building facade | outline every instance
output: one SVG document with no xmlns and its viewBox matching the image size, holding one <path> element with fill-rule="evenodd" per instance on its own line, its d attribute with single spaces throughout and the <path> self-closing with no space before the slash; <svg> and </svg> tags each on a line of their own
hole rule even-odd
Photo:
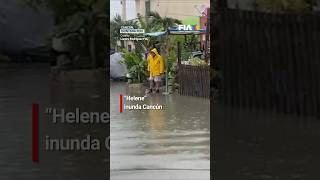
<svg viewBox="0 0 320 180">
<path fill-rule="evenodd" d="M 164 16 L 173 18 L 181 20 L 197 16 L 201 16 L 203 11 L 207 8 L 210 7 L 210 0 L 135 0 L 136 4 L 136 12 L 137 14 L 141 14 L 143 16 L 147 15 L 151 11 L 158 12 L 161 16 L 165 17 Z"/>
<path fill-rule="evenodd" d="M 208 19 L 209 21 L 210 12 L 210 8 L 207 8 L 203 13 L 201 17 L 200 18 L 200 28 L 203 29 L 204 29 L 208 31 L 209 30 L 208 26 L 209 24 Z M 200 40 L 201 50 L 204 51 L 208 48 L 209 43 L 208 43 L 207 38 L 209 38 L 211 37 L 206 35 L 208 34 L 204 33 L 200 35 Z M 207 42 L 208 44 L 206 44 Z"/>
</svg>

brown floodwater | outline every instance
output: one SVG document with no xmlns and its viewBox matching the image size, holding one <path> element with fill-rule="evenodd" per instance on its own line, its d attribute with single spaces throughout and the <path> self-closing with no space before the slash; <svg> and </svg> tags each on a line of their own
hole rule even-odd
<svg viewBox="0 0 320 180">
<path fill-rule="evenodd" d="M 162 105 L 162 110 L 149 110 L 145 109 L 137 110 L 132 110 L 124 109 L 121 114 L 119 110 L 119 94 L 144 97 L 144 89 L 131 88 L 125 83 L 112 82 L 110 92 L 111 104 L 110 108 L 111 114 L 110 135 L 111 133 L 111 149 L 110 153 L 111 159 L 111 180 L 165 180 L 169 179 L 182 180 L 210 180 L 210 101 L 206 99 L 201 98 L 173 95 L 153 94 L 147 97 L 142 101 L 127 101 L 123 98 L 123 103 L 133 105 L 138 104 L 142 106 L 143 104 L 152 105 Z"/>
<path fill-rule="evenodd" d="M 109 135 L 109 124 L 93 124 L 89 125 L 61 124 L 53 124 L 49 117 L 45 112 L 47 108 L 63 108 L 67 111 L 73 111 L 79 107 L 82 111 L 109 112 L 109 92 L 106 79 L 102 79 L 97 83 L 54 83 L 49 79 L 50 67 L 46 64 L 11 64 L 0 66 L 0 118 L 1 122 L 0 137 L 0 180 L 41 180 L 46 179 L 51 180 L 66 180 L 108 179 L 109 173 L 109 153 L 107 150 L 83 152 L 81 151 L 46 151 L 44 148 L 46 135 L 52 138 L 70 138 L 83 139 L 88 135 L 96 139 L 104 140 Z M 32 102 L 39 103 L 40 109 L 40 131 L 39 135 L 40 147 L 40 159 L 39 163 L 32 163 L 32 135 L 31 106 Z"/>
</svg>

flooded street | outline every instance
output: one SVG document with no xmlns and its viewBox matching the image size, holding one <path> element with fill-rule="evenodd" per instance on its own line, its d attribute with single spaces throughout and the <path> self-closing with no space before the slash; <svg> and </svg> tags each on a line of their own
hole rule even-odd
<svg viewBox="0 0 320 180">
<path fill-rule="evenodd" d="M 111 83 L 110 95 L 111 101 L 111 122 L 110 126 L 111 144 L 111 150 L 110 154 L 111 160 L 111 180 L 166 180 L 170 179 L 177 180 L 196 180 L 206 180 L 210 179 L 210 104 L 209 100 L 198 98 L 173 95 L 153 94 L 147 97 L 138 104 L 156 104 L 163 105 L 163 110 L 128 110 L 124 109 L 122 113 L 119 112 L 119 94 L 134 96 L 144 96 L 144 90 L 137 90 L 130 88 L 124 83 Z M 124 98 L 124 104 L 136 103 L 138 102 L 127 102 Z"/>
<path fill-rule="evenodd" d="M 10 64 L 0 66 L 0 119 L 1 123 L 0 136 L 0 180 L 41 180 L 45 179 L 52 180 L 63 180 L 67 179 L 72 180 L 105 179 L 109 176 L 109 152 L 104 150 L 91 152 L 71 151 L 45 151 L 44 147 L 46 135 L 55 138 L 75 138 L 82 139 L 88 134 L 97 139 L 104 139 L 108 136 L 109 124 L 78 125 L 72 124 L 53 124 L 48 115 L 44 113 L 46 108 L 50 107 L 61 108 L 72 111 L 76 108 L 86 111 L 108 112 L 109 107 L 108 90 L 106 80 L 100 80 L 101 84 L 79 83 L 52 83 L 49 77 L 50 69 L 49 65 L 43 64 Z M 39 117 L 40 125 L 39 140 L 40 144 L 39 153 L 39 163 L 32 163 L 32 135 L 31 106 L 32 102 L 39 103 L 40 111 Z"/>
</svg>

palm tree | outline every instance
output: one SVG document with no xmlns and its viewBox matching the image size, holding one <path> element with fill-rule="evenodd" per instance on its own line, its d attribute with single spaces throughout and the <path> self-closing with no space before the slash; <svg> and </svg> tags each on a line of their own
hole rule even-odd
<svg viewBox="0 0 320 180">
<path fill-rule="evenodd" d="M 160 30 L 160 25 L 153 22 L 151 18 L 149 17 L 145 17 L 139 14 L 138 13 L 137 17 L 139 28 L 144 29 L 146 33 L 155 32 Z M 136 45 L 141 48 L 140 49 L 141 51 L 145 51 L 151 48 L 156 41 L 156 38 L 152 37 L 150 37 L 149 40 L 140 42 L 137 42 Z"/>
<path fill-rule="evenodd" d="M 76 0 L 72 1 L 58 0 L 24 0 L 25 4 L 37 10 L 39 8 L 44 7 L 48 9 L 53 12 L 55 23 L 56 28 L 54 34 L 53 32 L 52 38 L 70 37 L 76 37 L 77 40 L 81 39 L 83 42 L 83 46 L 79 48 L 77 47 L 79 43 L 75 42 L 71 38 L 68 46 L 73 46 L 72 50 L 73 49 L 79 53 L 87 52 L 90 56 L 92 68 L 96 68 L 99 63 L 103 62 L 102 56 L 107 46 L 107 37 L 109 34 L 106 25 L 110 15 L 106 13 L 106 10 L 109 5 L 109 2 L 104 0 Z"/>
<path fill-rule="evenodd" d="M 131 26 L 135 28 L 138 28 L 138 25 L 136 21 L 131 21 L 133 20 L 127 21 L 123 21 L 120 15 L 116 15 L 112 20 L 110 23 L 110 36 L 111 44 L 110 44 L 112 48 L 116 48 L 117 46 L 117 41 L 119 40 L 120 36 L 120 32 L 121 26 Z M 121 46 L 123 47 L 123 41 Z"/>
<path fill-rule="evenodd" d="M 144 17 L 139 14 L 138 15 L 138 20 L 140 28 L 145 29 L 145 32 L 149 32 L 166 31 L 168 28 L 177 24 L 181 24 L 181 22 L 180 20 L 168 17 L 162 17 L 156 12 L 150 12 L 149 15 L 150 16 Z M 143 45 L 145 49 L 146 50 L 150 49 L 157 41 L 157 39 L 153 37 L 150 37 L 148 41 L 143 42 Z"/>
<path fill-rule="evenodd" d="M 110 25 L 111 25 L 111 29 L 110 33 L 111 39 L 111 47 L 116 47 L 116 43 L 120 35 L 119 30 L 122 26 L 132 26 L 136 28 L 140 28 L 145 30 L 146 33 L 153 32 L 162 31 L 166 31 L 168 28 L 177 24 L 181 24 L 181 21 L 173 18 L 167 17 L 162 17 L 156 12 L 150 12 L 149 16 L 143 16 L 139 14 L 137 15 L 137 19 L 135 20 L 127 21 L 123 21 L 119 15 L 115 16 Z M 149 49 L 157 42 L 157 38 L 153 37 L 150 37 L 148 41 L 137 41 L 135 42 L 136 50 L 137 51 L 142 53 Z"/>
<path fill-rule="evenodd" d="M 117 45 L 118 38 L 120 35 L 120 34 L 119 30 L 123 23 L 123 22 L 120 16 L 118 15 L 116 15 L 110 23 L 110 44 L 111 48 L 115 48 Z"/>
<path fill-rule="evenodd" d="M 168 17 L 162 17 L 156 12 L 150 12 L 149 16 L 152 18 L 152 23 L 155 24 L 160 25 L 160 30 L 164 30 L 164 31 L 168 29 L 168 28 L 177 24 L 181 24 L 181 21 L 180 20 Z"/>
</svg>

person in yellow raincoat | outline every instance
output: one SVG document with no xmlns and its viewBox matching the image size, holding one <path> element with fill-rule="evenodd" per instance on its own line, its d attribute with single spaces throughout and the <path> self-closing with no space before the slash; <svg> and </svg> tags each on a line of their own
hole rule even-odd
<svg viewBox="0 0 320 180">
<path fill-rule="evenodd" d="M 161 80 L 162 76 L 164 73 L 165 69 L 164 64 L 164 60 L 160 54 L 158 52 L 156 48 L 153 48 L 149 53 L 147 58 L 148 64 L 148 70 L 150 75 L 149 80 L 150 84 L 150 88 L 149 90 L 151 93 L 154 87 L 154 82 L 155 84 L 155 89 L 158 94 L 160 92 Z"/>
</svg>

